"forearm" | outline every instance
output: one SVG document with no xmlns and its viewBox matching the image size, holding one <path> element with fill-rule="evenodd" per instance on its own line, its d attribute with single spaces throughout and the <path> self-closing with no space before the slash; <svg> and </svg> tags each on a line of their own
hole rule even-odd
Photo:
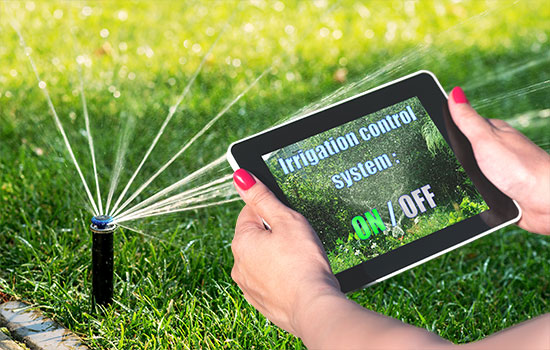
<svg viewBox="0 0 550 350">
<path fill-rule="evenodd" d="M 300 311 L 301 317 L 297 319 L 296 331 L 308 348 L 315 349 L 343 348 L 348 349 L 392 349 L 415 348 L 428 349 L 432 348 L 442 349 L 455 346 L 438 336 L 423 329 L 408 325 L 400 321 L 363 308 L 354 302 L 347 299 L 341 294 L 334 293 L 316 298 L 316 300 L 310 302 Z"/>
</svg>

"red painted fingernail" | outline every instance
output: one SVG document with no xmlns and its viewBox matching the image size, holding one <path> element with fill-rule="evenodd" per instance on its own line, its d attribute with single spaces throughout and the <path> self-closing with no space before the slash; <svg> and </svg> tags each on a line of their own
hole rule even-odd
<svg viewBox="0 0 550 350">
<path fill-rule="evenodd" d="M 256 183 L 255 179 L 245 170 L 241 168 L 234 172 L 233 177 L 234 180 L 238 187 L 243 190 L 246 191 Z"/>
<path fill-rule="evenodd" d="M 464 92 L 461 88 L 457 86 L 451 91 L 451 95 L 454 101 L 459 104 L 466 103 L 470 104 Z"/>
</svg>

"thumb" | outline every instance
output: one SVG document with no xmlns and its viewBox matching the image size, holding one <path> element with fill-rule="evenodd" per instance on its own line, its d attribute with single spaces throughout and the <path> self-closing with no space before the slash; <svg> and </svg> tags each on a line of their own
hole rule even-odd
<svg viewBox="0 0 550 350">
<path fill-rule="evenodd" d="M 487 137 L 487 133 L 494 127 L 488 122 L 488 120 L 479 115 L 471 106 L 468 101 L 463 90 L 459 87 L 455 87 L 451 92 L 448 102 L 450 112 L 453 120 L 462 133 L 467 137 L 469 141 L 473 144 L 477 141 Z"/>
<path fill-rule="evenodd" d="M 269 224 L 271 225 L 286 212 L 291 211 L 292 210 L 285 205 L 262 183 L 256 178 L 244 169 L 238 169 L 233 175 L 234 183 L 238 193 L 248 206 L 249 206 L 263 219 Z"/>
</svg>

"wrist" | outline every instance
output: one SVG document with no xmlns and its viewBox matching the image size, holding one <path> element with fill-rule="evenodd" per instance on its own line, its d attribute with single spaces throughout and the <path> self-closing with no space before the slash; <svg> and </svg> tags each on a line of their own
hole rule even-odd
<svg viewBox="0 0 550 350">
<path fill-rule="evenodd" d="M 348 301 L 344 293 L 341 292 L 337 281 L 333 274 L 324 281 L 312 287 L 306 287 L 297 295 L 291 318 L 291 326 L 295 335 L 303 339 L 309 332 L 311 328 L 316 328 L 315 321 L 324 318 L 320 315 L 326 310 L 326 306 L 343 301 Z"/>
</svg>

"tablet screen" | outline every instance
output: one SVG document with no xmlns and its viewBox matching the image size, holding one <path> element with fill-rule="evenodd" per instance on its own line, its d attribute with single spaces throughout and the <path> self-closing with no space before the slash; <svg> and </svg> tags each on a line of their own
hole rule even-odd
<svg viewBox="0 0 550 350">
<path fill-rule="evenodd" d="M 264 155 L 262 158 L 291 206 L 306 217 L 319 236 L 324 246 L 334 273 L 338 273 L 480 213 L 489 209 L 417 97 L 413 97 Z"/>
</svg>

